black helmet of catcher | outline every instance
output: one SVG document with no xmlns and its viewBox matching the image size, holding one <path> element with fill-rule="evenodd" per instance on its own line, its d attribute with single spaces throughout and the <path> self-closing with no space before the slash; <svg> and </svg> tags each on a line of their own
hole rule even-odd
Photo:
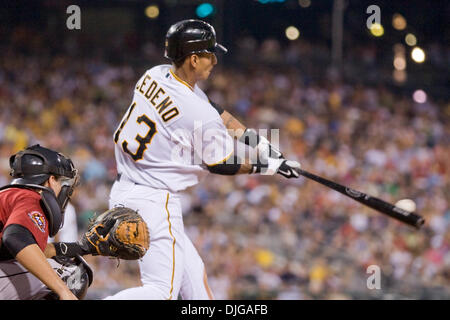
<svg viewBox="0 0 450 320">
<path fill-rule="evenodd" d="M 78 174 L 71 160 L 60 153 L 43 147 L 37 144 L 25 149 L 10 157 L 10 174 L 13 178 L 9 187 L 35 188 L 40 190 L 41 196 L 41 204 L 49 220 L 49 230 L 50 236 L 54 236 L 62 226 L 64 221 L 64 211 L 69 201 L 75 187 L 78 181 Z M 57 197 L 53 191 L 49 188 L 42 186 L 52 175 L 58 177 L 61 182 L 61 189 Z"/>
<path fill-rule="evenodd" d="M 228 50 L 222 45 L 216 42 L 216 36 L 215 29 L 209 24 L 201 20 L 190 19 L 178 22 L 172 25 L 169 29 L 166 35 L 165 46 L 165 57 L 170 59 L 174 62 L 180 61 L 182 59 L 191 54 L 204 52 L 215 53 L 226 53 Z"/>
<path fill-rule="evenodd" d="M 63 176 L 71 179 L 75 177 L 76 171 L 71 160 L 58 152 L 45 148 L 38 144 L 29 147 L 10 157 L 10 164 L 11 170 L 10 175 L 14 178 L 11 184 L 31 184 L 40 185 L 49 179 L 50 175 Z"/>
</svg>

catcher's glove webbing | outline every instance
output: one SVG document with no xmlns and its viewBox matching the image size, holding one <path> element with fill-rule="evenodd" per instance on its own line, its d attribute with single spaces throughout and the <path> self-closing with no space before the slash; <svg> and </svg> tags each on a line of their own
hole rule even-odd
<svg viewBox="0 0 450 320">
<path fill-rule="evenodd" d="M 136 211 L 126 207 L 116 207 L 103 213 L 90 223 L 88 230 L 82 237 L 80 242 L 83 249 L 93 255 L 99 255 L 113 257 L 128 260 L 135 260 L 143 257 L 149 248 L 149 234 L 147 225 L 140 215 Z"/>
</svg>

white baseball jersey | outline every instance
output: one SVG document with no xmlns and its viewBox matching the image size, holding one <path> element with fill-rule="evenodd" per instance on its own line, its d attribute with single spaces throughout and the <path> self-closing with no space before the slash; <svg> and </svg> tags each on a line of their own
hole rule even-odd
<svg viewBox="0 0 450 320">
<path fill-rule="evenodd" d="M 114 135 L 115 151 L 118 173 L 138 184 L 176 192 L 198 183 L 199 179 L 206 173 L 205 166 L 217 164 L 229 158 L 233 152 L 234 143 L 217 111 L 213 108 L 204 92 L 196 85 L 192 87 L 173 73 L 171 65 L 160 65 L 150 69 L 140 78 L 135 87 L 133 100 Z"/>
</svg>

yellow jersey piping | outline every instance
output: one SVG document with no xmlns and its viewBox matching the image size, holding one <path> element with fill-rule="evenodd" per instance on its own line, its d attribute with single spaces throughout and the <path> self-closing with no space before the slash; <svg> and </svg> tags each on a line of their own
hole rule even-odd
<svg viewBox="0 0 450 320">
<path fill-rule="evenodd" d="M 179 77 L 170 69 L 171 70 L 169 70 L 173 77 L 178 81 L 187 86 L 190 90 L 194 91 L 193 87 L 189 85 L 186 81 L 183 80 Z"/>
<path fill-rule="evenodd" d="M 224 158 L 224 159 L 213 164 L 207 164 L 208 167 L 209 165 L 209 167 L 217 165 L 225 162 L 230 158 L 234 151 L 235 150 L 231 151 L 229 155 Z"/>
</svg>

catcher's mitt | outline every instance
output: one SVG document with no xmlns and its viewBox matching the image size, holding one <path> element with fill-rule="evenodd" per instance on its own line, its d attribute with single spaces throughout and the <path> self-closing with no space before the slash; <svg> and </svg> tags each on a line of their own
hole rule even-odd
<svg viewBox="0 0 450 320">
<path fill-rule="evenodd" d="M 80 241 L 82 247 L 85 251 L 94 255 L 99 255 L 113 257 L 128 260 L 136 260 L 144 256 L 149 247 L 149 234 L 147 225 L 140 215 L 136 211 L 126 207 L 116 207 L 106 211 L 93 220 L 88 227 L 88 231 L 83 235 Z"/>
</svg>

